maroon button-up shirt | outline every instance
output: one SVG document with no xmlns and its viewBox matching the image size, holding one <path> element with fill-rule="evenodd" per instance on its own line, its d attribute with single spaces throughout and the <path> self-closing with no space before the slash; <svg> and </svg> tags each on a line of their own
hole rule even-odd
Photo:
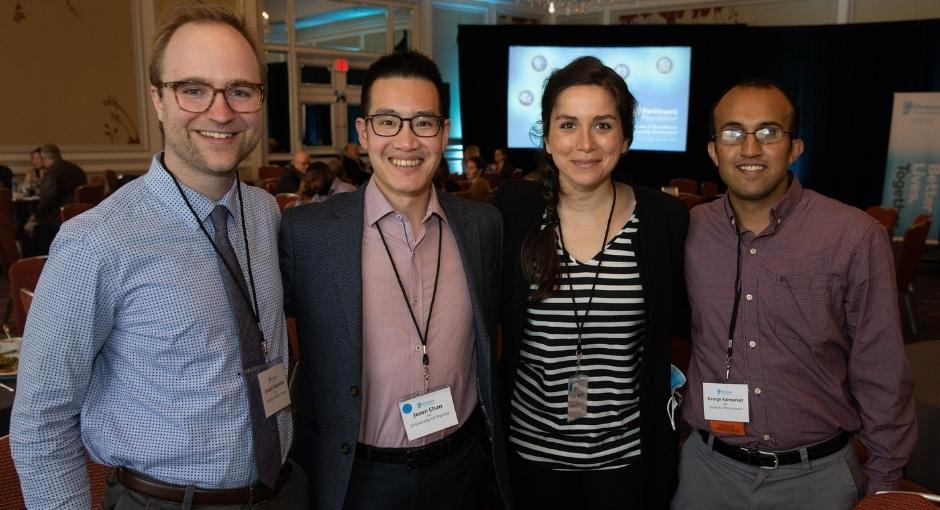
<svg viewBox="0 0 940 510">
<path fill-rule="evenodd" d="M 741 296 L 729 383 L 747 383 L 749 388 L 750 422 L 745 425 L 746 436 L 721 437 L 724 442 L 775 451 L 792 449 L 823 441 L 843 430 L 859 433 L 871 456 L 864 470 L 870 478 L 868 492 L 896 486 L 916 440 L 911 372 L 903 346 L 892 252 L 884 227 L 862 211 L 803 188 L 794 176 L 785 197 L 771 210 L 771 225 L 762 233 L 745 232 L 741 239 Z M 686 246 L 685 272 L 692 313 L 692 353 L 684 418 L 695 428 L 708 430 L 702 402 L 702 382 L 726 382 L 725 358 L 734 294 L 738 238 L 728 197 L 693 209 Z"/>
</svg>

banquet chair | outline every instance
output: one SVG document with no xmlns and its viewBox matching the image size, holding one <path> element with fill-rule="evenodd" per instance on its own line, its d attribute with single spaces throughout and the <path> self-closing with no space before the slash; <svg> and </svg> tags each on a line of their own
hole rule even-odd
<svg viewBox="0 0 940 510">
<path fill-rule="evenodd" d="M 24 288 L 20 288 L 20 297 L 21 301 L 24 311 L 25 316 L 28 317 L 29 310 L 34 296 L 34 292 Z"/>
<path fill-rule="evenodd" d="M 695 195 L 699 195 L 699 182 L 693 179 L 683 178 L 677 178 L 670 181 L 670 186 L 677 187 L 680 193 L 687 193 Z"/>
<path fill-rule="evenodd" d="M 912 289 L 912 283 L 917 272 L 921 256 L 925 246 L 931 224 L 929 220 L 913 223 L 905 232 L 899 253 L 896 262 L 896 278 L 898 294 L 902 295 L 912 333 L 916 335 L 918 333 L 910 296 Z"/>
<path fill-rule="evenodd" d="M 113 170 L 105 170 L 104 177 L 105 175 L 105 180 L 109 194 L 114 192 L 118 186 L 118 177 L 117 173 Z"/>
<path fill-rule="evenodd" d="M 273 195 L 277 194 L 277 189 L 280 179 L 278 178 L 269 178 L 261 180 L 261 187 Z"/>
<path fill-rule="evenodd" d="M 14 317 L 16 323 L 13 329 L 17 336 L 21 336 L 25 325 L 26 313 L 22 303 L 20 289 L 24 288 L 31 291 L 34 291 L 43 268 L 47 260 L 47 256 L 38 256 L 21 259 L 9 267 L 10 300 Z"/>
<path fill-rule="evenodd" d="M 293 193 L 279 193 L 275 195 L 280 211 L 282 211 L 296 202 L 300 199 L 300 195 Z"/>
<path fill-rule="evenodd" d="M 936 510 L 940 504 L 933 503 L 925 497 L 919 493 L 899 492 L 885 492 L 885 493 L 868 496 L 858 501 L 853 508 L 853 510 Z"/>
<path fill-rule="evenodd" d="M 280 179 L 284 172 L 286 168 L 279 166 L 263 166 L 259 167 L 258 174 L 258 181 L 264 181 L 268 179 Z"/>
<path fill-rule="evenodd" d="M 99 185 L 95 185 L 85 184 L 86 185 L 81 185 L 76 188 L 74 194 L 74 202 L 91 203 L 89 204 L 97 205 L 103 198 L 103 186 Z"/>
<path fill-rule="evenodd" d="M 705 198 L 699 195 L 695 194 L 685 193 L 680 191 L 679 197 L 678 198 L 686 205 L 687 209 L 692 209 L 692 208 L 705 202 Z"/>
<path fill-rule="evenodd" d="M 864 211 L 881 222 L 889 232 L 889 235 L 893 235 L 893 233 L 898 221 L 899 213 L 896 208 L 889 208 L 878 206 L 871 206 Z"/>
<path fill-rule="evenodd" d="M 719 184 L 713 181 L 705 181 L 701 183 L 701 193 L 704 198 L 708 201 L 715 199 L 720 193 L 720 188 Z"/>
<path fill-rule="evenodd" d="M 63 223 L 76 216 L 93 208 L 93 204 L 81 202 L 75 202 L 63 205 L 60 209 L 60 221 Z"/>
</svg>

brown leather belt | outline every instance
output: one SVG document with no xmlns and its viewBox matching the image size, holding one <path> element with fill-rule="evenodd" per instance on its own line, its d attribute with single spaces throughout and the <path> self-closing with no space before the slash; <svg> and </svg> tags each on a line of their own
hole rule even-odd
<svg viewBox="0 0 940 510">
<path fill-rule="evenodd" d="M 286 462 L 280 471 L 275 490 L 259 484 L 249 487 L 229 489 L 204 489 L 196 488 L 193 493 L 192 504 L 211 505 L 246 505 L 260 503 L 271 499 L 275 496 L 289 476 L 291 469 L 291 464 Z M 177 503 L 183 503 L 187 492 L 187 487 L 169 484 L 151 478 L 122 467 L 116 467 L 111 469 L 119 483 L 130 490 L 147 496 Z"/>
</svg>

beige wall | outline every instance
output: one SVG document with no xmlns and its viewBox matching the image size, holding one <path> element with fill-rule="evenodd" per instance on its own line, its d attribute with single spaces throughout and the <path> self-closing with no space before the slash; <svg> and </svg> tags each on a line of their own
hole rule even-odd
<svg viewBox="0 0 940 510">
<path fill-rule="evenodd" d="M 0 61 L 3 67 L 3 77 L 0 81 L 0 107 L 4 115 L 0 126 L 0 146 L 34 146 L 44 143 L 91 146 L 105 145 L 127 149 L 141 141 L 140 87 L 137 80 L 139 64 L 135 40 L 136 14 L 130 1 L 98 0 L 83 0 L 70 3 L 59 1 L 21 2 L 23 18 L 17 21 L 5 11 L 0 18 Z"/>
</svg>

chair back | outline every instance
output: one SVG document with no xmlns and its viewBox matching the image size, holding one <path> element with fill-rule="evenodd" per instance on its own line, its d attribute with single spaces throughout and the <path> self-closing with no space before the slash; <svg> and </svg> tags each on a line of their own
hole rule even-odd
<svg viewBox="0 0 940 510">
<path fill-rule="evenodd" d="M 912 222 L 912 224 L 915 224 L 923 222 L 931 222 L 932 224 L 932 214 L 928 214 L 924 213 L 926 214 L 921 214 L 916 216 Z"/>
<path fill-rule="evenodd" d="M 897 287 L 899 292 L 906 292 L 910 286 L 916 273 L 922 253 L 926 244 L 926 241 L 931 224 L 931 221 L 921 221 L 910 226 L 905 232 L 896 264 Z"/>
<path fill-rule="evenodd" d="M 81 202 L 75 202 L 63 205 L 60 209 L 60 221 L 63 223 L 76 216 L 93 208 L 93 204 Z"/>
<path fill-rule="evenodd" d="M 10 266 L 9 271 L 9 281 L 11 294 L 10 298 L 16 323 L 14 329 L 17 336 L 22 336 L 24 325 L 25 327 L 26 313 L 22 302 L 20 289 L 35 290 L 37 284 L 43 268 L 47 260 L 47 256 L 38 256 L 21 259 Z"/>
<path fill-rule="evenodd" d="M 28 315 L 34 295 L 34 292 L 25 288 L 20 288 L 20 297 L 24 310 L 26 317 L 28 317 Z"/>
<path fill-rule="evenodd" d="M 853 508 L 853 510 L 937 510 L 937 506 L 921 495 L 912 493 L 894 492 L 886 493 L 868 496 L 858 501 Z"/>
<path fill-rule="evenodd" d="M 26 509 L 25 503 L 22 496 L 19 479 L 13 461 L 9 444 L 9 435 L 0 437 L 0 508 L 12 510 L 17 510 Z"/>
<path fill-rule="evenodd" d="M 96 205 L 103 199 L 103 185 L 98 185 L 85 184 L 77 187 L 74 194 L 74 202 L 81 202 Z"/>
<path fill-rule="evenodd" d="M 113 170 L 105 170 L 105 180 L 109 193 L 113 193 L 117 189 L 118 185 L 118 177 L 117 173 Z"/>
<path fill-rule="evenodd" d="M 104 187 L 106 183 L 106 179 L 105 175 L 101 174 L 95 174 L 87 177 L 87 185 L 94 186 Z"/>
<path fill-rule="evenodd" d="M 899 213 L 896 208 L 889 208 L 878 206 L 870 206 L 865 211 L 884 225 L 888 231 L 892 236 L 898 221 Z"/>
<path fill-rule="evenodd" d="M 705 198 L 699 195 L 695 194 L 681 193 L 680 191 L 679 199 L 686 205 L 687 209 L 690 209 L 705 202 Z"/>
<path fill-rule="evenodd" d="M 279 208 L 282 212 L 286 208 L 290 206 L 295 202 L 300 199 L 300 195 L 293 193 L 280 193 L 275 195 Z"/>
<path fill-rule="evenodd" d="M 679 192 L 683 193 L 687 193 L 696 195 L 700 194 L 698 181 L 693 179 L 683 178 L 677 178 L 670 181 L 670 185 L 678 188 Z"/>
<path fill-rule="evenodd" d="M 706 200 L 711 200 L 720 194 L 720 188 L 719 184 L 713 181 L 704 181 L 701 185 L 701 192 L 702 196 L 706 198 Z"/>
<path fill-rule="evenodd" d="M 278 178 L 268 178 L 261 181 L 261 187 L 273 195 L 277 193 L 277 189 L 280 179 Z"/>
<path fill-rule="evenodd" d="M 260 181 L 264 181 L 267 179 L 280 179 L 284 172 L 286 168 L 279 166 L 263 166 L 259 167 L 258 174 L 258 178 Z"/>
</svg>

